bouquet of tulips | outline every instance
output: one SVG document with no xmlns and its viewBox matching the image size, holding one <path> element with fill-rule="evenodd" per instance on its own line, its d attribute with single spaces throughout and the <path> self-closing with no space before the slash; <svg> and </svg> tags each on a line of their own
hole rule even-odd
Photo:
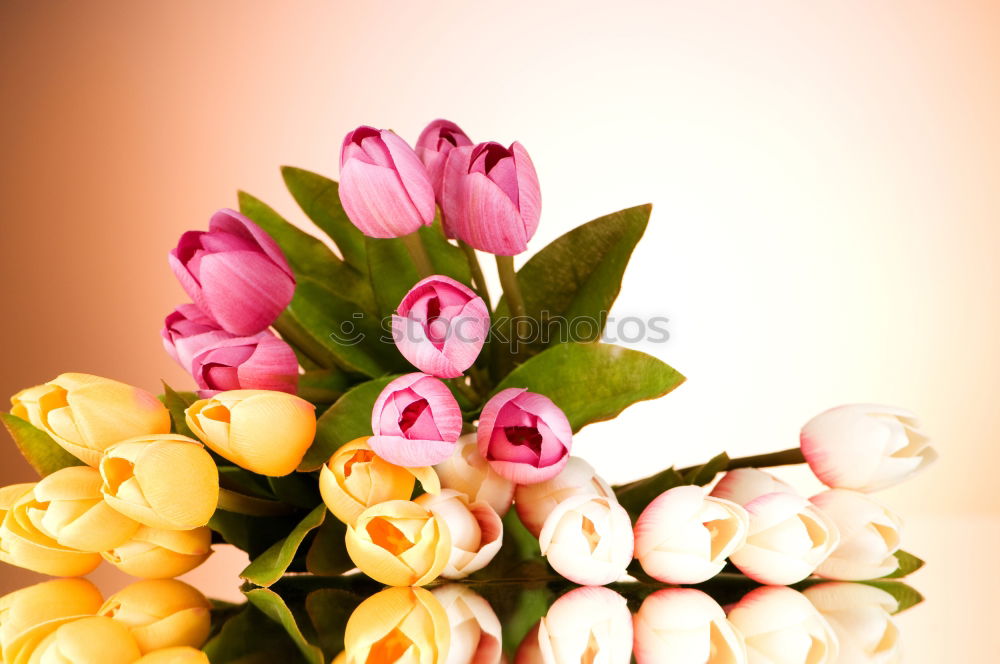
<svg viewBox="0 0 1000 664">
<path fill-rule="evenodd" d="M 671 468 L 622 486 L 610 486 L 584 459 L 572 455 L 573 435 L 587 424 L 613 418 L 634 402 L 664 396 L 683 382 L 681 374 L 655 357 L 600 340 L 630 255 L 645 230 L 652 206 L 632 207 L 585 223 L 541 249 L 515 271 L 513 257 L 525 251 L 540 222 L 541 190 L 531 159 L 522 144 L 475 143 L 454 123 L 438 119 L 421 133 L 414 149 L 392 131 L 361 127 L 345 136 L 340 161 L 340 183 L 298 168 L 282 169 L 290 193 L 326 237 L 310 235 L 249 194 L 239 193 L 239 212 L 225 209 L 213 215 L 206 231 L 187 231 L 169 255 L 170 266 L 191 300 L 167 316 L 162 334 L 166 351 L 192 375 L 194 392 L 164 387 L 161 396 L 103 377 L 70 372 L 14 395 L 2 421 L 41 479 L 0 489 L 0 560 L 46 574 L 69 577 L 87 574 L 104 560 L 137 577 L 156 579 L 181 575 L 207 559 L 214 543 L 226 542 L 247 552 L 252 562 L 241 574 L 253 586 L 268 587 L 291 571 L 335 577 L 356 569 L 385 586 L 422 586 L 438 579 L 495 578 L 545 566 L 577 585 L 603 585 L 629 578 L 673 584 L 698 584 L 731 567 L 761 584 L 794 584 L 811 576 L 860 581 L 907 574 L 921 562 L 900 550 L 899 518 L 868 495 L 902 480 L 934 460 L 934 453 L 909 412 L 879 405 L 848 405 L 822 413 L 804 426 L 799 447 L 737 460 L 722 453 L 691 469 Z M 830 489 L 808 500 L 762 467 L 805 462 Z M 503 296 L 491 299 L 478 254 L 494 255 Z"/>
</svg>

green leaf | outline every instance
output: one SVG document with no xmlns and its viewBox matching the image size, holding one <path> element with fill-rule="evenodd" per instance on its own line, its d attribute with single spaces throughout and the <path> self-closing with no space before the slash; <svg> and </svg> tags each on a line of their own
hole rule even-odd
<svg viewBox="0 0 1000 664">
<path fill-rule="evenodd" d="M 0 413 L 4 426 L 10 434 L 22 455 L 35 470 L 43 477 L 63 468 L 85 464 L 57 444 L 48 434 L 22 419 L 9 413 Z"/>
<path fill-rule="evenodd" d="M 504 610 L 505 607 L 494 607 L 503 626 L 502 635 L 503 648 L 512 662 L 520 644 L 541 618 L 545 616 L 554 598 L 554 593 L 546 586 L 521 589 L 515 587 L 508 592 L 515 604 L 508 610 Z"/>
<path fill-rule="evenodd" d="M 178 392 L 172 389 L 165 381 L 161 381 L 164 389 L 164 393 L 160 398 L 164 405 L 169 411 L 173 425 L 173 431 L 178 434 L 197 439 L 197 438 L 187 425 L 185 413 L 186 409 L 197 400 L 197 395 L 192 392 Z"/>
<path fill-rule="evenodd" d="M 364 236 L 351 222 L 344 211 L 340 201 L 337 182 L 313 172 L 289 166 L 281 168 L 283 178 L 288 189 L 306 215 L 334 241 L 344 258 L 345 262 L 360 274 L 366 274 L 367 264 Z"/>
<path fill-rule="evenodd" d="M 296 644 L 292 641 L 283 627 L 253 605 L 246 605 L 244 609 L 226 621 L 216 635 L 205 644 L 203 650 L 213 664 L 272 664 L 276 662 L 293 662 L 300 658 Z"/>
<path fill-rule="evenodd" d="M 506 376 L 496 388 L 494 392 L 513 387 L 526 388 L 531 391 L 545 395 L 564 411 L 574 432 L 588 424 L 613 418 L 630 405 L 639 401 L 657 398 L 667 394 L 683 382 L 684 377 L 674 369 L 656 358 L 641 352 L 607 344 L 597 343 L 568 343 L 551 347 L 528 360 Z"/>
<path fill-rule="evenodd" d="M 219 467 L 220 488 L 267 500 L 274 500 L 276 497 L 270 487 L 267 476 L 260 475 L 234 465 L 224 465 Z"/>
<path fill-rule="evenodd" d="M 241 577 L 259 586 L 267 587 L 280 579 L 291 564 L 299 548 L 308 534 L 322 524 L 326 516 L 326 506 L 321 504 L 312 511 L 282 540 L 274 544 L 266 551 L 251 562 L 249 566 L 241 572 Z"/>
<path fill-rule="evenodd" d="M 438 217 L 431 226 L 420 227 L 418 233 L 435 269 L 436 274 L 448 276 L 470 287 L 472 283 L 471 271 L 463 250 L 446 239 L 442 231 L 440 217 Z"/>
<path fill-rule="evenodd" d="M 315 439 L 299 466 L 299 471 L 311 471 L 319 469 L 341 445 L 363 436 L 372 435 L 371 415 L 374 404 L 382 390 L 397 376 L 386 376 L 362 383 L 349 390 L 318 419 Z"/>
<path fill-rule="evenodd" d="M 892 613 L 899 613 L 908 609 L 922 602 L 924 599 L 920 593 L 910 586 L 903 582 L 897 581 L 864 581 L 863 583 L 880 589 L 891 595 L 898 603 L 896 610 Z"/>
<path fill-rule="evenodd" d="M 320 526 L 306 556 L 306 568 L 309 573 L 321 576 L 337 576 L 355 567 L 347 552 L 345 543 L 346 527 L 339 519 L 331 516 Z"/>
<path fill-rule="evenodd" d="M 690 483 L 675 469 L 671 467 L 656 474 L 626 485 L 613 487 L 619 502 L 633 518 L 637 516 L 657 497 L 669 489 Z"/>
<path fill-rule="evenodd" d="M 245 515 L 217 509 L 207 525 L 218 535 L 212 539 L 218 543 L 220 539 L 247 553 L 251 560 L 255 559 L 277 542 L 286 537 L 296 524 L 294 519 L 287 516 L 275 516 L 265 517 Z"/>
<path fill-rule="evenodd" d="M 267 478 L 268 484 L 278 500 L 302 509 L 312 509 L 322 501 L 319 491 L 317 477 L 309 474 L 294 472 L 284 476 Z"/>
<path fill-rule="evenodd" d="M 686 483 L 700 486 L 704 486 L 712 482 L 717 474 L 725 470 L 729 464 L 730 458 L 726 452 L 722 452 L 714 457 L 704 464 L 691 469 L 685 476 Z"/>
<path fill-rule="evenodd" d="M 318 636 L 318 640 L 328 661 L 332 659 L 344 649 L 344 634 L 347 622 L 355 609 L 360 605 L 363 597 L 345 590 L 333 588 L 321 588 L 308 594 L 305 603 L 306 610 Z"/>
<path fill-rule="evenodd" d="M 245 592 L 249 602 L 270 618 L 282 626 L 309 664 L 326 664 L 321 648 L 309 642 L 303 634 L 293 614 L 280 596 L 269 589 L 263 588 L 258 588 Z"/>
<path fill-rule="evenodd" d="M 351 377 L 344 372 L 337 369 L 318 369 L 304 372 L 299 378 L 298 396 L 316 404 L 335 402 L 351 385 Z"/>
<path fill-rule="evenodd" d="M 898 550 L 894 554 L 898 561 L 899 565 L 895 571 L 883 578 L 893 579 L 906 577 L 924 566 L 926 562 L 912 554 L 902 550 Z"/>
</svg>

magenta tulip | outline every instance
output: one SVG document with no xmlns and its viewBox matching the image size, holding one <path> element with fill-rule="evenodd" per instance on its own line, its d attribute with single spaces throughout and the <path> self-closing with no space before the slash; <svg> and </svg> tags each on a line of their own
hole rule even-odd
<svg viewBox="0 0 1000 664">
<path fill-rule="evenodd" d="M 465 147 L 474 145 L 472 141 L 457 124 L 443 119 L 438 119 L 430 123 L 421 133 L 416 144 L 415 151 L 425 167 L 430 178 L 436 197 L 441 200 L 445 163 L 449 152 L 456 147 Z"/>
<path fill-rule="evenodd" d="M 462 416 L 459 405 L 446 385 L 436 378 L 420 373 L 413 373 L 396 378 L 385 387 L 374 404 L 372 419 L 373 436 L 368 443 L 378 456 L 391 463 L 405 467 L 422 467 L 441 463 L 452 455 L 462 428 Z"/>
<path fill-rule="evenodd" d="M 515 141 L 508 149 L 493 141 L 472 147 L 457 147 L 450 151 L 446 162 L 441 201 L 443 215 L 448 221 L 449 231 L 474 248 L 498 255 L 513 255 L 524 252 L 539 223 L 541 206 L 541 194 L 537 175 L 531 160 L 523 146 Z"/>
<path fill-rule="evenodd" d="M 341 173 L 339 195 L 346 214 L 355 226 L 365 235 L 376 238 L 395 238 L 413 233 L 422 226 L 432 224 L 435 214 L 434 190 L 426 170 L 417 155 L 408 144 L 391 131 L 362 126 L 347 134 L 343 142 L 340 161 Z"/>
<path fill-rule="evenodd" d="M 441 378 L 452 378 L 460 376 L 474 363 L 481 350 L 489 331 L 489 312 L 483 300 L 466 286 L 446 276 L 433 275 L 417 283 L 402 300 L 392 320 L 393 338 L 401 354 L 420 371 Z"/>
<path fill-rule="evenodd" d="M 234 335 L 223 330 L 193 303 L 182 304 L 165 318 L 161 335 L 166 352 L 188 372 L 192 371 L 192 357 L 206 347 L 221 341 L 234 338 Z"/>
<path fill-rule="evenodd" d="M 171 267 L 184 289 L 201 310 L 227 332 L 240 336 L 253 335 L 267 328 L 291 301 L 295 287 L 294 277 L 279 247 L 268 234 L 246 217 L 232 210 L 223 209 L 211 217 L 208 231 L 188 231 L 182 235 L 177 247 L 170 252 L 169 259 Z"/>
<path fill-rule="evenodd" d="M 494 395 L 484 407 L 480 418 L 477 439 L 480 453 L 497 473 L 517 484 L 532 484 L 545 481 L 557 475 L 568 463 L 572 442 L 572 429 L 564 413 L 547 397 L 518 388 L 508 388 Z"/>
<path fill-rule="evenodd" d="M 199 394 L 202 398 L 208 398 L 221 391 L 252 389 L 278 391 L 296 394 L 298 379 L 298 364 L 296 356 L 289 345 L 269 332 L 262 332 L 255 336 L 225 339 L 205 347 L 193 357 L 191 371 L 200 389 Z"/>
</svg>

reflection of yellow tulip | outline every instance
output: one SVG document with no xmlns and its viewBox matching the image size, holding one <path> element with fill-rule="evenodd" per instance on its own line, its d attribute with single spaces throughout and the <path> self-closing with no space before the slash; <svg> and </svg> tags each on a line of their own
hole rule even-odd
<svg viewBox="0 0 1000 664">
<path fill-rule="evenodd" d="M 48 664 L 133 664 L 141 655 L 138 646 L 125 625 L 107 617 L 86 617 L 62 625 L 42 641 L 35 650 L 31 659 L 31 663 Z"/>
<path fill-rule="evenodd" d="M 95 614 L 101 605 L 102 599 L 100 592 L 92 583 L 84 579 L 60 579 L 41 583 L 12 592 L 0 599 L 0 649 L 4 662 L 18 662 L 27 661 L 33 651 L 42 640 L 61 625 L 69 621 Z"/>
<path fill-rule="evenodd" d="M 210 633 L 210 604 L 202 593 L 185 583 L 172 579 L 137 581 L 110 597 L 103 605 L 98 613 L 127 625 L 143 653 L 179 646 L 201 647 Z"/>
<path fill-rule="evenodd" d="M 407 500 L 411 497 L 416 477 L 428 493 L 437 493 L 441 490 L 434 468 L 426 467 L 403 468 L 390 463 L 377 456 L 371 449 L 366 436 L 344 444 L 333 454 L 328 463 L 322 467 L 319 484 L 323 500 L 334 515 L 348 525 L 353 525 L 360 514 L 368 507 L 390 500 Z"/>
<path fill-rule="evenodd" d="M 155 528 L 186 530 L 206 525 L 216 509 L 219 491 L 218 470 L 210 454 L 196 441 L 174 433 L 136 438 L 121 442 L 107 449 L 99 466 L 104 481 L 103 492 L 106 500 L 114 509 L 143 524 Z"/>
<path fill-rule="evenodd" d="M 270 476 L 284 476 L 294 471 L 313 442 L 316 429 L 314 406 L 301 398 L 282 392 L 259 390 L 235 390 L 220 393 L 211 398 L 195 402 L 186 410 L 186 420 L 189 427 L 207 446 L 220 455 L 238 465 L 254 472 Z"/>
<path fill-rule="evenodd" d="M 45 384 L 26 389 L 13 396 L 11 414 L 26 420 L 47 433 L 66 450 L 89 465 L 96 467 L 105 448 L 122 440 L 141 435 L 167 433 L 171 425 L 169 412 L 150 392 L 116 381 L 88 374 L 66 373 Z"/>
<path fill-rule="evenodd" d="M 394 586 L 424 585 L 435 579 L 447 565 L 451 549 L 451 537 L 444 522 L 426 508 L 411 501 L 392 500 L 367 508 L 358 518 L 354 526 L 347 527 L 346 548 L 351 559 L 360 570 L 378 582 Z"/>
<path fill-rule="evenodd" d="M 103 554 L 104 559 L 116 566 L 120 570 L 132 576 L 151 579 L 173 578 L 196 568 L 211 555 L 211 530 L 205 527 L 184 531 L 164 530 L 145 527 L 141 527 L 133 537 L 125 544 Z"/>
<path fill-rule="evenodd" d="M 191 647 L 172 647 L 149 653 L 134 663 L 137 664 L 211 664 L 206 654 L 201 651 Z"/>
<path fill-rule="evenodd" d="M 373 595 L 358 606 L 349 619 L 343 636 L 347 664 L 403 661 L 418 664 L 444 664 L 450 646 L 450 631 L 448 617 L 441 603 L 429 592 L 421 588 L 390 588 Z"/>
</svg>

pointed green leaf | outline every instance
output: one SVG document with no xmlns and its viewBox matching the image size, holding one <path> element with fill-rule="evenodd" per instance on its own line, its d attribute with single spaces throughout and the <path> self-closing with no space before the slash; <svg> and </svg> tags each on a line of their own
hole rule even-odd
<svg viewBox="0 0 1000 664">
<path fill-rule="evenodd" d="M 891 613 L 900 613 L 922 602 L 924 598 L 920 593 L 910 586 L 903 582 L 897 581 L 866 581 L 861 583 L 872 586 L 884 591 L 892 596 L 898 603 L 897 609 Z"/>
<path fill-rule="evenodd" d="M 418 232 L 437 274 L 448 276 L 470 287 L 472 282 L 470 268 L 463 250 L 446 239 L 442 230 L 439 216 L 431 226 L 423 226 Z"/>
<path fill-rule="evenodd" d="M 334 588 L 322 588 L 309 593 L 306 598 L 305 607 L 318 637 L 318 642 L 321 646 L 329 662 L 344 649 L 344 634 L 347 623 L 352 613 L 362 601 L 362 597 L 345 590 Z"/>
<path fill-rule="evenodd" d="M 309 218 L 332 239 L 340 251 L 346 264 L 363 274 L 367 271 L 364 236 L 351 222 L 344 211 L 340 201 L 337 182 L 313 172 L 289 166 L 281 168 L 285 184 L 296 201 Z"/>
<path fill-rule="evenodd" d="M 278 516 L 264 517 L 239 514 L 219 509 L 218 508 L 207 525 L 219 536 L 214 538 L 215 541 L 221 540 L 247 553 L 251 560 L 256 559 L 277 542 L 284 539 L 295 526 L 295 521 L 287 516 Z"/>
<path fill-rule="evenodd" d="M 263 588 L 256 588 L 245 593 L 250 603 L 274 621 L 281 625 L 297 647 L 308 664 L 326 664 L 321 648 L 309 642 L 303 634 L 293 614 L 280 596 L 269 589 Z"/>
<path fill-rule="evenodd" d="M 4 426 L 10 434 L 22 455 L 35 470 L 43 477 L 66 467 L 84 465 L 81 461 L 57 444 L 48 434 L 22 419 L 9 413 L 0 413 Z"/>
<path fill-rule="evenodd" d="M 691 469 L 685 476 L 685 481 L 689 484 L 704 486 L 712 482 L 717 474 L 724 471 L 728 466 L 730 459 L 726 452 L 722 452 L 704 464 Z"/>
<path fill-rule="evenodd" d="M 282 540 L 277 542 L 266 551 L 251 562 L 249 566 L 241 572 L 241 577 L 259 586 L 267 587 L 280 579 L 291 564 L 299 548 L 308 534 L 322 524 L 326 516 L 326 506 L 321 504 L 314 509 Z"/>
<path fill-rule="evenodd" d="M 319 528 L 306 556 L 306 568 L 309 573 L 321 576 L 337 576 L 355 567 L 347 552 L 345 543 L 346 525 L 331 515 Z"/>
<path fill-rule="evenodd" d="M 895 571 L 883 578 L 889 578 L 893 579 L 906 577 L 924 566 L 926 562 L 912 554 L 902 550 L 897 550 L 894 555 L 898 561 L 899 565 Z"/>
<path fill-rule="evenodd" d="M 217 633 L 204 645 L 203 650 L 213 664 L 272 664 L 276 662 L 295 662 L 299 657 L 299 650 L 282 626 L 253 605 L 248 604 L 239 612 L 224 623 Z"/>
<path fill-rule="evenodd" d="M 178 392 L 172 389 L 165 381 L 161 381 L 164 389 L 164 393 L 160 398 L 161 401 L 168 410 L 170 414 L 173 425 L 173 431 L 178 434 L 197 439 L 186 423 L 185 410 L 197 400 L 197 395 L 192 392 Z"/>
<path fill-rule="evenodd" d="M 335 368 L 305 371 L 299 378 L 298 396 L 315 404 L 335 402 L 350 387 L 352 380 L 350 376 L 344 372 Z"/>
</svg>

